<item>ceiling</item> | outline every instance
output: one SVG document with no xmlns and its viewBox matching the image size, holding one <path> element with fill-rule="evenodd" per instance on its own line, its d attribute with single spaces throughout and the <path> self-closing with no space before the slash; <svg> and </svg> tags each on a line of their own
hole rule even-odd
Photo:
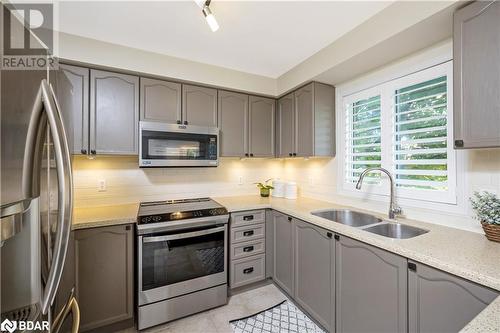
<svg viewBox="0 0 500 333">
<path fill-rule="evenodd" d="M 208 27 L 199 8 L 194 1 L 156 1 L 152 2 L 140 1 L 63 1 L 59 2 L 59 31 L 71 34 L 185 59 L 232 69 L 273 78 L 277 78 L 283 74 L 388 6 L 392 2 L 386 1 L 254 1 L 250 2 L 213 0 L 210 6 L 221 28 L 214 34 Z"/>
</svg>

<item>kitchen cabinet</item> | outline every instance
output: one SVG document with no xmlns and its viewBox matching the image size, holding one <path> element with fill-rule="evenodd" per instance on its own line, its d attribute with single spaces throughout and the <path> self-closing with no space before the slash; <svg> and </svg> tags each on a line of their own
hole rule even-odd
<svg viewBox="0 0 500 333">
<path fill-rule="evenodd" d="M 408 265 L 408 294 L 409 332 L 458 332 L 498 296 L 497 292 L 422 264 L 410 261 Z"/>
<path fill-rule="evenodd" d="M 273 278 L 274 262 L 274 240 L 273 242 L 274 235 L 273 218 L 274 210 L 269 209 L 264 213 L 266 214 L 265 229 L 265 236 L 266 258 L 266 278 Z"/>
<path fill-rule="evenodd" d="M 273 276 L 274 282 L 284 290 L 289 296 L 293 297 L 294 293 L 294 271 L 293 248 L 293 238 L 292 217 L 287 216 L 277 212 L 273 212 L 273 264 Z"/>
<path fill-rule="evenodd" d="M 218 102 L 217 97 L 217 90 L 215 89 L 198 86 L 188 85 L 182 85 L 182 117 L 183 124 L 187 125 L 187 124 L 191 125 L 211 127 L 217 127 L 217 106 Z"/>
<path fill-rule="evenodd" d="M 275 100 L 270 98 L 251 96 L 249 98 L 249 146 L 248 150 L 251 157 L 274 157 L 274 151 L 275 145 L 274 141 L 275 135 Z"/>
<path fill-rule="evenodd" d="M 133 323 L 133 297 L 134 251 L 133 230 L 131 225 L 117 225 L 119 226 L 103 227 L 79 230 L 75 230 L 76 286 L 77 294 L 81 315 L 81 332 L 104 327 L 110 325 L 128 324 L 130 327 Z"/>
<path fill-rule="evenodd" d="M 278 156 L 283 157 L 297 156 L 299 157 L 322 156 L 335 156 L 335 118 L 334 87 L 324 84 L 316 82 L 311 83 L 298 89 L 294 92 L 283 97 L 278 102 Z"/>
<path fill-rule="evenodd" d="M 219 140 L 220 142 L 220 156 L 227 157 L 243 157 L 248 151 L 248 107 L 249 99 L 248 95 L 239 93 L 224 91 L 218 91 L 218 125 L 220 132 Z"/>
<path fill-rule="evenodd" d="M 180 123 L 182 118 L 181 113 L 181 106 L 182 94 L 181 84 L 173 82 L 141 77 L 140 80 L 140 119 L 147 121 L 159 121 L 169 123 Z"/>
<path fill-rule="evenodd" d="M 72 143 L 69 147 L 73 154 L 81 154 L 85 155 L 89 154 L 89 75 L 90 73 L 88 68 L 74 66 L 61 64 L 58 74 L 56 86 L 58 101 L 62 111 L 65 112 L 65 119 L 70 119 L 66 130 Z"/>
<path fill-rule="evenodd" d="M 90 69 L 90 152 L 93 154 L 105 154 L 134 155 L 138 153 L 138 132 L 139 110 L 139 78 L 135 76 Z"/>
<path fill-rule="evenodd" d="M 332 331 L 334 314 L 333 308 L 335 300 L 334 295 L 334 275 L 335 271 L 334 252 L 334 243 L 332 239 L 332 233 L 309 223 L 294 219 L 294 281 L 295 285 L 294 292 L 294 299 L 301 306 L 328 331 Z"/>
<path fill-rule="evenodd" d="M 336 270 L 335 275 L 336 307 L 336 332 L 406 332 L 407 326 L 407 259 L 344 236 L 336 236 L 335 249 L 335 258 Z M 425 332 L 437 332 L 440 330 L 428 330 Z"/>
<path fill-rule="evenodd" d="M 498 88 L 500 84 L 500 1 L 476 1 L 465 7 L 458 10 L 454 15 L 453 40 L 454 91 L 454 136 L 455 148 L 477 148 L 500 147 L 500 131 L 498 127 L 500 123 L 500 96 Z"/>
</svg>

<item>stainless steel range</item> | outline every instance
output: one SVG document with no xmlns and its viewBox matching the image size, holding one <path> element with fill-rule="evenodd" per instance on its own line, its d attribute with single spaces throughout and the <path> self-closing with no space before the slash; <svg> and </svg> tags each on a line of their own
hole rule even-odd
<svg viewBox="0 0 500 333">
<path fill-rule="evenodd" d="M 225 208 L 210 198 L 200 198 L 196 199 L 174 200 L 140 203 L 137 221 L 137 238 L 138 300 L 137 323 L 140 330 L 227 303 L 227 224 L 230 216 Z"/>
</svg>

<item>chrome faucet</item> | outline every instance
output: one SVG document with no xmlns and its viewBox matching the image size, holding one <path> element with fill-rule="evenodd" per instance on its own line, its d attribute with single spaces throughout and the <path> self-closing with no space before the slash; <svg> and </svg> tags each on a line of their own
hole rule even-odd
<svg viewBox="0 0 500 333">
<path fill-rule="evenodd" d="M 402 214 L 402 209 L 396 204 L 395 199 L 395 191 L 394 180 L 390 172 L 384 168 L 378 167 L 371 167 L 373 168 L 368 168 L 363 171 L 359 177 L 356 187 L 356 189 L 360 191 L 364 177 L 369 173 L 377 170 L 385 173 L 388 177 L 390 181 L 390 204 L 389 211 L 388 215 L 390 219 L 394 219 L 396 215 Z"/>
</svg>

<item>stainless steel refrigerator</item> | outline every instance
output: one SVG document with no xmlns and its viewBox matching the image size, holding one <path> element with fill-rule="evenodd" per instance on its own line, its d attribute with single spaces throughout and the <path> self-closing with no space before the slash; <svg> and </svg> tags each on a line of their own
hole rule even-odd
<svg viewBox="0 0 500 333">
<path fill-rule="evenodd" d="M 72 291 L 66 291 L 64 296 L 60 287 L 67 256 L 70 238 L 73 203 L 73 192 L 71 158 L 69 148 L 71 140 L 66 133 L 71 133 L 71 119 L 60 111 L 54 87 L 58 72 L 53 70 L 7 70 L 1 72 L 1 143 L 0 250 L 1 274 L 0 303 L 1 321 L 9 320 L 13 322 L 45 322 L 50 324 L 49 332 L 58 332 L 65 318 L 72 318 L 71 330 L 78 330 L 79 318 L 78 305 Z"/>
</svg>

